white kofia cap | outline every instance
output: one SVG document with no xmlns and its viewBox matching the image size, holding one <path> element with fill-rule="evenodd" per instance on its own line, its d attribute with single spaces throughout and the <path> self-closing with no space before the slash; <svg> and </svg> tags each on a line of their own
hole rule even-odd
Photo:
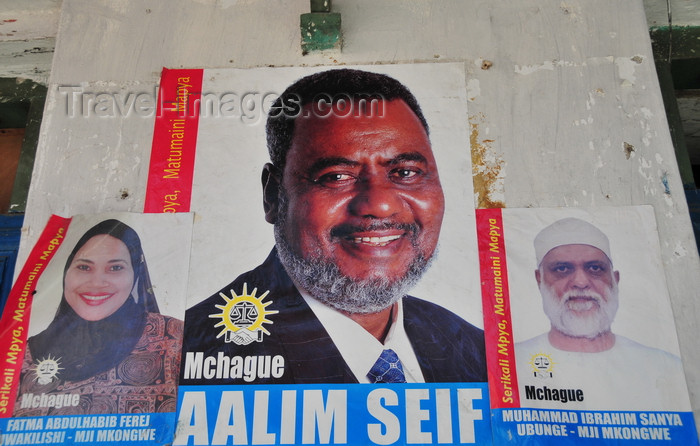
<svg viewBox="0 0 700 446">
<path fill-rule="evenodd" d="M 574 244 L 583 244 L 592 246 L 601 250 L 611 260 L 609 241 L 606 235 L 595 226 L 588 222 L 577 218 L 565 218 L 555 222 L 541 230 L 534 240 L 534 245 L 538 267 L 540 265 L 545 255 L 551 250 L 559 246 Z"/>
</svg>

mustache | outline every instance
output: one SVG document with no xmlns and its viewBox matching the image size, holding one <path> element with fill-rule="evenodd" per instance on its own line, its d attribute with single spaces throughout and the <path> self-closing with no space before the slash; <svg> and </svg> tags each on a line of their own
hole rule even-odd
<svg viewBox="0 0 700 446">
<path fill-rule="evenodd" d="M 330 233 L 332 237 L 344 238 L 359 232 L 365 232 L 381 230 L 388 230 L 392 229 L 404 231 L 414 236 L 419 232 L 419 226 L 414 223 L 400 223 L 389 220 L 374 220 L 361 225 L 357 224 L 341 224 L 331 229 Z"/>
<path fill-rule="evenodd" d="M 562 297 L 562 302 L 566 303 L 575 298 L 582 298 L 594 300 L 598 303 L 602 303 L 604 299 L 602 295 L 596 292 L 592 291 L 567 291 Z"/>
</svg>

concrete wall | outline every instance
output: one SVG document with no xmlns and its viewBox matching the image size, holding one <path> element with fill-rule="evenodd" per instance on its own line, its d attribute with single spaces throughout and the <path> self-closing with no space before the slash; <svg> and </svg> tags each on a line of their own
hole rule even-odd
<svg viewBox="0 0 700 446">
<path fill-rule="evenodd" d="M 468 85 L 472 151 L 475 173 L 475 203 L 479 206 L 502 205 L 508 207 L 653 205 L 658 222 L 663 258 L 696 418 L 700 415 L 700 352 L 696 347 L 700 281 L 700 265 L 664 113 L 652 56 L 642 0 L 525 0 L 417 1 L 335 0 L 333 10 L 342 14 L 344 42 L 342 54 L 302 56 L 299 41 L 299 15 L 309 10 L 308 0 L 183 0 L 134 2 L 126 0 L 63 0 L 46 111 L 29 200 L 23 251 L 34 241 L 50 213 L 68 214 L 109 210 L 142 210 L 153 120 L 132 116 L 121 119 L 89 120 L 68 116 L 59 86 L 75 86 L 87 90 L 125 92 L 152 91 L 162 67 L 237 67 L 432 62 L 463 62 Z"/>
<path fill-rule="evenodd" d="M 29 2 L 21 0 L 3 0 L 0 4 L 0 77 L 18 77 L 31 79 L 39 83 L 45 84 L 48 79 L 55 43 L 56 32 L 60 15 L 61 0 L 33 0 Z"/>
</svg>

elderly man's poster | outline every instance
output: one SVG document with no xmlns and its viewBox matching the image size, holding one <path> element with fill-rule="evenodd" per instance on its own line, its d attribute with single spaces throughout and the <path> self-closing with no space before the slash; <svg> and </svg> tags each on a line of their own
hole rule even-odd
<svg viewBox="0 0 700 446">
<path fill-rule="evenodd" d="M 191 105 L 201 111 L 196 126 L 184 116 L 161 115 L 166 125 L 155 128 L 154 147 L 162 142 L 149 181 L 160 189 L 151 197 L 154 210 L 174 213 L 186 206 L 181 194 L 191 188 L 190 210 L 197 214 L 194 229 L 181 375 L 177 433 L 173 444 L 409 444 L 490 442 L 490 426 L 474 216 L 464 73 L 460 63 L 358 67 L 164 71 L 172 90 L 162 106 L 182 115 Z M 196 148 L 192 181 L 183 172 L 192 167 L 178 159 Z"/>
<path fill-rule="evenodd" d="M 193 215 L 185 213 L 174 215 L 119 213 L 104 213 L 66 218 L 52 216 L 13 287 L 2 321 L 3 390 L 0 404 L 2 444 L 122 444 L 127 441 L 142 444 L 169 444 L 173 438 L 191 234 Z"/>
<path fill-rule="evenodd" d="M 689 401 L 660 255 L 653 209 L 649 206 L 633 207 L 477 210 L 477 216 L 482 276 L 494 444 L 661 444 L 686 445 L 697 444 L 697 436 Z"/>
</svg>

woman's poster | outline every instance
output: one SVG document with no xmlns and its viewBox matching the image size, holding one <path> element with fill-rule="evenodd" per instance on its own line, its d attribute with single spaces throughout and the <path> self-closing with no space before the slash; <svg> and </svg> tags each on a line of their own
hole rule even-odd
<svg viewBox="0 0 700 446">
<path fill-rule="evenodd" d="M 13 340 L 4 356 L 4 375 L 10 379 L 11 392 L 2 407 L 11 418 L 3 418 L 3 444 L 89 443 L 93 444 L 120 444 L 126 441 L 137 441 L 143 444 L 166 444 L 172 440 L 176 405 L 191 233 L 192 214 L 162 215 L 154 214 L 106 213 L 65 218 L 52 216 L 43 235 L 30 256 L 14 287 L 2 322 L 4 339 Z"/>
</svg>

